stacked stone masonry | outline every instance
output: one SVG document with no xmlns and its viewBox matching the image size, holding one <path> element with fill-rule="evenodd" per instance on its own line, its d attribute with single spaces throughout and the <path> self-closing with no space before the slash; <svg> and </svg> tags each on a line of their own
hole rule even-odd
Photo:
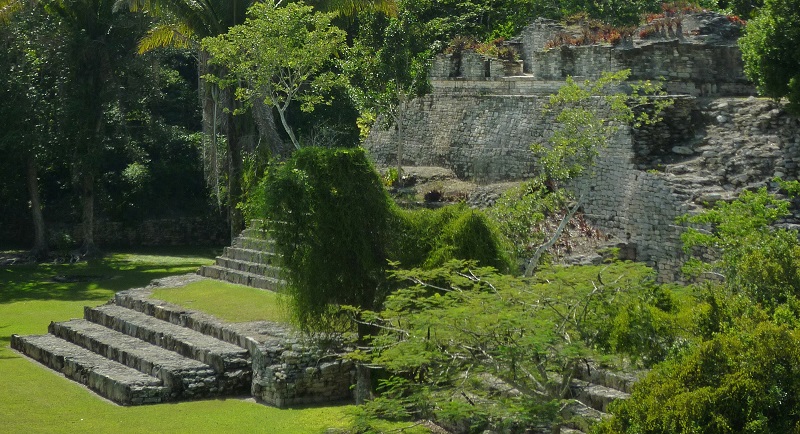
<svg viewBox="0 0 800 434">
<path fill-rule="evenodd" d="M 353 365 L 304 340 L 288 326 L 271 322 L 226 323 L 204 313 L 188 310 L 151 297 L 152 290 L 158 286 L 174 287 L 204 278 L 194 275 L 156 280 L 148 287 L 119 292 L 109 304 L 85 309 L 85 318 L 50 324 L 48 335 L 30 336 L 12 335 L 12 348 L 64 375 L 87 386 L 100 395 L 122 405 L 136 405 L 225 396 L 239 396 L 249 392 L 264 403 L 280 407 L 336 401 L 351 398 L 350 387 L 353 381 Z"/>
<path fill-rule="evenodd" d="M 275 291 L 281 289 L 285 284 L 280 266 L 280 259 L 275 249 L 275 243 L 269 236 L 269 230 L 264 228 L 260 221 L 255 221 L 233 241 L 231 246 L 225 248 L 222 255 L 217 257 L 214 265 L 204 266 L 198 271 L 200 275 L 214 279 L 222 280 L 237 284 Z"/>
<path fill-rule="evenodd" d="M 656 79 L 663 76 L 676 104 L 665 112 L 662 123 L 642 128 L 623 127 L 608 148 L 602 150 L 593 176 L 575 184 L 590 191 L 583 210 L 601 230 L 636 247 L 636 259 L 655 267 L 664 281 L 679 278 L 684 258 L 679 237 L 683 230 L 674 220 L 718 200 L 729 200 L 743 189 L 769 185 L 774 176 L 797 180 L 800 155 L 800 120 L 787 114 L 779 103 L 754 97 L 754 87 L 744 79 L 740 53 L 735 43 L 736 32 L 724 17 L 705 13 L 684 19 L 685 36 L 633 42 L 617 47 L 601 45 L 543 49 L 544 45 L 558 30 L 553 22 L 537 21 L 520 37 L 526 75 L 510 77 L 464 76 L 470 71 L 450 71 L 447 79 L 443 75 L 455 62 L 442 56 L 433 67 L 433 93 L 408 103 L 405 129 L 403 164 L 409 166 L 437 166 L 453 170 L 459 178 L 487 184 L 529 178 L 536 172 L 536 161 L 529 147 L 535 143 L 546 143 L 552 132 L 552 119 L 545 109 L 546 98 L 563 84 L 563 77 L 573 74 L 596 78 L 599 72 L 631 67 L 635 79 Z M 396 165 L 397 131 L 374 128 L 364 145 L 378 166 Z M 786 219 L 782 224 L 795 224 L 797 219 Z"/>
</svg>

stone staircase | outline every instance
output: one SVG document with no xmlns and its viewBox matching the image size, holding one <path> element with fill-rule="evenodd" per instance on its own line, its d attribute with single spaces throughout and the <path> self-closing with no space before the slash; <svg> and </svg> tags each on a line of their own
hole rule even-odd
<svg viewBox="0 0 800 434">
<path fill-rule="evenodd" d="M 93 308 L 85 307 L 84 318 L 50 324 L 47 335 L 22 336 L 12 335 L 11 344 L 12 348 L 121 405 L 135 405 L 249 394 L 252 375 L 250 356 L 245 348 L 211 336 L 216 329 L 212 327 L 196 327 L 210 334 L 153 316 L 180 318 L 182 312 L 162 306 L 156 308 L 151 304 L 126 301 L 124 291 L 108 304 Z"/>
<path fill-rule="evenodd" d="M 600 368 L 592 364 L 587 364 L 577 368 L 571 386 L 571 392 L 574 402 L 561 412 L 567 422 L 561 429 L 561 433 L 589 432 L 591 422 L 607 417 L 608 407 L 610 403 L 618 399 L 629 399 L 633 384 L 637 381 L 639 373 L 635 374 L 622 373 Z"/>
<path fill-rule="evenodd" d="M 280 259 L 275 249 L 275 242 L 270 238 L 268 229 L 263 229 L 261 221 L 253 221 L 249 228 L 245 229 L 232 243 L 231 247 L 225 247 L 222 255 L 217 257 L 214 265 L 203 266 L 198 272 L 201 276 L 262 289 L 276 291 L 283 287 L 285 283 L 281 276 Z"/>
</svg>

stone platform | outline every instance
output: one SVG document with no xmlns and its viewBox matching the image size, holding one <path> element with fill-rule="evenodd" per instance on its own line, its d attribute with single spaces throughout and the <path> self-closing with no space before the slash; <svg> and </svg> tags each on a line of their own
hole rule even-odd
<svg viewBox="0 0 800 434">
<path fill-rule="evenodd" d="M 50 324 L 48 335 L 24 336 L 12 335 L 12 348 L 121 405 L 137 405 L 251 394 L 264 403 L 280 407 L 351 399 L 352 364 L 302 339 L 290 326 L 265 321 L 242 323 L 227 323 L 210 315 L 151 298 L 152 290 L 158 287 L 174 287 L 204 279 L 196 274 L 155 280 L 147 287 L 119 292 L 109 303 L 96 307 L 85 307 L 84 318 Z"/>
</svg>

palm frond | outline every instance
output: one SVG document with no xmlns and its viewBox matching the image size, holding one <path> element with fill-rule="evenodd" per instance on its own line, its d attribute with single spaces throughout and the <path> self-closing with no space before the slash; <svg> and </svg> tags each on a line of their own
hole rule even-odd
<svg viewBox="0 0 800 434">
<path fill-rule="evenodd" d="M 196 48 L 197 43 L 194 39 L 194 34 L 190 28 L 184 23 L 178 24 L 169 24 L 159 25 L 149 30 L 146 36 L 139 41 L 138 48 L 138 52 L 142 54 L 155 49 L 167 47 L 180 48 Z"/>
<path fill-rule="evenodd" d="M 343 16 L 354 16 L 363 11 L 382 12 L 390 16 L 397 16 L 397 2 L 394 0 L 313 0 L 308 3 L 323 11 L 336 12 Z"/>
</svg>

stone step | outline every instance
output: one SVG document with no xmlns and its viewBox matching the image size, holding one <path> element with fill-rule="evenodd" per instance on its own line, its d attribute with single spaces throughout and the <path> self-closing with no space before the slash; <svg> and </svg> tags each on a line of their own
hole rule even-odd
<svg viewBox="0 0 800 434">
<path fill-rule="evenodd" d="M 575 371 L 575 378 L 581 380 L 621 391 L 629 394 L 640 375 L 644 375 L 645 371 L 625 372 L 618 372 L 602 368 L 591 363 L 589 364 L 582 364 L 577 367 Z"/>
<path fill-rule="evenodd" d="M 236 378 L 229 378 L 219 374 L 207 364 L 182 356 L 177 353 L 88 321 L 78 319 L 59 323 L 51 323 L 49 329 L 51 334 L 87 349 L 102 356 L 162 380 L 164 385 L 169 388 L 172 399 L 195 399 L 242 392 L 239 382 Z"/>
<path fill-rule="evenodd" d="M 100 395 L 122 405 L 154 404 L 171 400 L 169 387 L 164 386 L 161 380 L 114 361 L 110 360 L 83 348 L 52 335 L 20 336 L 12 334 L 11 347 L 31 358 L 60 373 L 67 377 L 85 385 Z"/>
<path fill-rule="evenodd" d="M 250 238 L 263 240 L 267 240 L 271 239 L 272 230 L 268 228 L 264 229 L 257 227 L 249 227 L 251 228 L 244 229 L 240 235 L 240 237 Z"/>
<path fill-rule="evenodd" d="M 587 382 L 582 380 L 574 379 L 570 387 L 573 398 L 596 410 L 604 413 L 608 412 L 608 405 L 612 402 L 618 399 L 628 399 L 631 395 L 618 390 L 592 383 Z"/>
<path fill-rule="evenodd" d="M 216 258 L 216 265 L 225 268 L 233 270 L 242 271 L 247 273 L 260 275 L 277 279 L 281 278 L 282 270 L 278 267 L 257 263 L 228 258 L 220 256 Z"/>
<path fill-rule="evenodd" d="M 243 383 L 249 384 L 251 375 L 250 363 L 247 351 L 240 347 L 203 334 L 199 332 L 149 316 L 143 313 L 112 304 L 108 304 L 94 308 L 86 307 L 84 313 L 85 319 L 161 347 L 168 350 L 176 352 L 181 355 L 204 363 L 210 366 L 219 374 L 232 378 L 240 378 Z"/>
<path fill-rule="evenodd" d="M 191 329 L 215 338 L 238 346 L 247 349 L 252 357 L 258 346 L 258 342 L 243 333 L 240 325 L 229 325 L 216 318 L 201 312 L 193 311 L 161 300 L 149 298 L 149 294 L 145 295 L 141 291 L 133 290 L 116 292 L 114 302 L 118 306 L 134 310 L 167 322 Z"/>
<path fill-rule="evenodd" d="M 243 237 L 239 237 L 233 240 L 232 245 L 234 247 L 267 252 L 276 253 L 275 245 L 275 241 L 270 239 L 269 240 L 252 238 Z"/>
<path fill-rule="evenodd" d="M 233 247 L 225 247 L 221 256 L 236 260 L 251 262 L 268 265 L 280 266 L 280 257 L 275 253 L 256 250 Z"/>
<path fill-rule="evenodd" d="M 214 279 L 227 281 L 233 283 L 252 287 L 262 289 L 277 291 L 281 290 L 285 285 L 285 281 L 257 274 L 249 273 L 241 271 L 233 270 L 214 265 L 210 266 L 204 266 L 197 272 L 202 276 Z"/>
</svg>

